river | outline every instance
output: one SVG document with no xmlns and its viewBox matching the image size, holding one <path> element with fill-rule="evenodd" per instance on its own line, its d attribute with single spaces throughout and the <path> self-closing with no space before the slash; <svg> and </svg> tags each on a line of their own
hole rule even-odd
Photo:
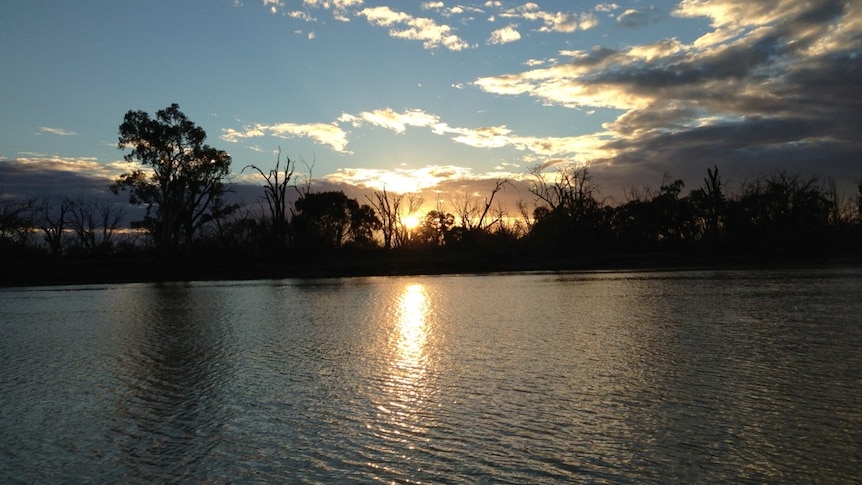
<svg viewBox="0 0 862 485">
<path fill-rule="evenodd" d="M 0 483 L 561 483 L 848 483 L 862 476 L 862 274 L 860 268 L 470 275 L 2 288 L 0 296 Z"/>
</svg>

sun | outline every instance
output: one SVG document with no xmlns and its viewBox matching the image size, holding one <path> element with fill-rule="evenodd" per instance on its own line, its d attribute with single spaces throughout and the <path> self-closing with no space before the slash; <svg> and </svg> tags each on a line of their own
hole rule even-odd
<svg viewBox="0 0 862 485">
<path fill-rule="evenodd" d="M 416 228 L 421 224 L 419 218 L 414 215 L 410 215 L 403 218 L 402 222 L 405 228 L 409 230 L 412 230 Z"/>
</svg>

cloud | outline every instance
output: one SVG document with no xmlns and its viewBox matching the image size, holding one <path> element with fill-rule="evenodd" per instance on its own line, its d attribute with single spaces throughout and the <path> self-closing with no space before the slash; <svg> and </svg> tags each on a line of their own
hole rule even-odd
<svg viewBox="0 0 862 485">
<path fill-rule="evenodd" d="M 300 11 L 292 11 L 287 13 L 287 17 L 288 16 L 295 19 L 300 20 L 307 22 L 312 22 L 316 20 L 315 18 L 311 16 L 308 12 Z M 301 30 L 298 30 L 297 33 L 301 33 Z"/>
<path fill-rule="evenodd" d="M 508 136 L 513 132 L 504 126 L 499 126 L 495 127 L 482 127 L 474 129 L 467 129 L 463 128 L 450 130 L 458 134 L 452 139 L 456 142 L 479 148 L 500 148 L 511 144 L 511 140 Z"/>
<path fill-rule="evenodd" d="M 454 126 L 442 121 L 439 116 L 420 109 L 408 109 L 398 112 L 388 107 L 356 114 L 344 113 L 334 122 L 305 124 L 281 123 L 268 125 L 260 124 L 251 124 L 239 129 L 224 129 L 221 138 L 226 141 L 235 143 L 239 140 L 272 136 L 285 138 L 301 136 L 309 137 L 342 153 L 347 153 L 348 132 L 338 125 L 348 125 L 354 129 L 360 129 L 366 126 L 385 128 L 399 135 L 410 129 L 424 129 L 433 134 L 448 138 L 451 142 L 482 150 L 513 149 L 524 153 L 524 158 L 552 158 L 573 161 L 605 156 L 614 150 L 607 147 L 607 134 L 565 137 L 521 135 L 504 125 L 497 126 L 464 127 Z"/>
<path fill-rule="evenodd" d="M 503 28 L 493 31 L 487 42 L 489 44 L 503 44 L 517 41 L 521 39 L 521 35 L 517 30 L 515 25 L 511 24 Z"/>
<path fill-rule="evenodd" d="M 288 11 L 285 15 L 295 19 L 307 22 L 316 22 L 318 19 L 309 13 L 309 9 L 321 9 L 331 11 L 334 19 L 344 22 L 350 22 L 351 10 L 362 6 L 365 0 L 302 0 L 302 5 L 305 10 L 294 10 Z M 270 8 L 271 13 L 275 14 L 284 11 L 286 3 L 282 0 L 263 0 L 263 5 Z"/>
<path fill-rule="evenodd" d="M 367 112 L 363 112 L 358 115 L 343 114 L 339 119 L 339 121 L 352 124 L 353 126 L 358 127 L 365 122 L 381 127 L 389 129 L 399 134 L 404 132 L 408 126 L 419 127 L 433 126 L 439 124 L 439 117 L 425 113 L 424 111 L 416 109 L 412 110 L 406 110 L 402 113 L 398 113 L 390 108 L 386 108 Z"/>
<path fill-rule="evenodd" d="M 380 27 L 390 27 L 389 36 L 397 38 L 422 41 L 424 48 L 430 49 L 442 46 L 453 51 L 458 51 L 470 48 L 469 44 L 456 35 L 450 26 L 437 24 L 432 18 L 414 17 L 406 13 L 393 10 L 385 6 L 380 7 L 366 8 L 358 12 L 359 16 L 364 16 L 370 24 Z"/>
<path fill-rule="evenodd" d="M 628 9 L 618 16 L 616 19 L 619 24 L 628 27 L 639 27 L 648 24 L 651 20 L 652 15 L 655 9 L 653 6 L 649 11 L 641 11 L 634 9 Z"/>
<path fill-rule="evenodd" d="M 468 179 L 474 176 L 471 168 L 448 165 L 443 166 L 435 165 L 414 169 L 402 168 L 389 170 L 360 168 L 351 168 L 341 169 L 324 177 L 328 181 L 334 183 L 344 183 L 376 190 L 386 189 L 398 193 L 414 193 L 437 186 L 444 181 Z"/>
<path fill-rule="evenodd" d="M 680 172 L 691 171 L 691 160 L 699 160 L 698 173 L 713 163 L 734 165 L 741 171 L 782 164 L 814 170 L 839 170 L 846 175 L 850 161 L 862 158 L 862 143 L 857 136 L 862 117 L 862 7 L 856 2 L 783 0 L 756 2 L 684 0 L 673 14 L 679 17 L 707 17 L 713 28 L 689 45 L 672 38 L 620 49 L 598 48 L 562 52 L 569 60 L 545 67 L 536 62 L 523 71 L 478 78 L 472 84 L 490 94 L 533 97 L 548 105 L 589 109 L 606 108 L 621 111 L 615 120 L 604 125 L 604 132 L 564 140 L 531 140 L 509 134 L 502 138 L 512 146 L 547 155 L 575 149 L 609 171 L 651 167 Z M 538 10 L 528 4 L 518 10 L 523 17 Z M 622 20 L 638 18 L 634 11 L 622 14 Z"/>
<path fill-rule="evenodd" d="M 840 0 L 773 0 L 758 2 L 742 2 L 731 0 L 717 0 L 706 3 L 696 0 L 683 0 L 673 14 L 678 17 L 687 18 L 709 18 L 714 29 L 695 41 L 694 46 L 705 47 L 735 39 L 751 30 L 767 26 L 771 29 L 802 27 L 802 31 L 809 27 L 825 26 L 845 12 L 845 22 L 854 22 L 858 24 L 858 5 Z M 856 15 L 849 14 L 855 10 Z"/>
<path fill-rule="evenodd" d="M 440 14 L 446 17 L 463 14 L 468 11 L 482 13 L 481 9 L 474 7 L 466 7 L 462 5 L 456 5 L 452 7 L 446 7 L 443 2 L 438 1 L 436 2 L 425 2 L 420 5 L 423 10 L 432 10 L 440 12 Z"/>
<path fill-rule="evenodd" d="M 303 0 L 303 5 L 311 7 L 318 7 L 326 9 L 330 9 L 339 11 L 343 11 L 351 7 L 357 7 L 364 4 L 364 0 Z"/>
<path fill-rule="evenodd" d="M 321 8 L 332 11 L 333 18 L 343 22 L 349 22 L 350 20 L 349 9 L 361 7 L 364 3 L 364 0 L 303 0 L 303 5 L 307 7 L 317 8 Z"/>
<path fill-rule="evenodd" d="M 496 149 L 508 147 L 538 155 L 560 157 L 573 157 L 595 152 L 602 137 L 538 137 L 518 135 L 505 126 L 490 126 L 473 128 L 465 127 L 454 127 L 440 120 L 440 117 L 418 109 L 408 110 L 399 113 L 389 108 L 364 112 L 354 115 L 345 113 L 339 117 L 338 122 L 351 124 L 355 128 L 359 128 L 366 123 L 388 129 L 398 134 L 404 133 L 409 127 L 418 128 L 428 128 L 433 134 L 450 137 L 453 142 L 480 149 Z"/>
<path fill-rule="evenodd" d="M 0 193 L 5 197 L 22 197 L 63 196 L 74 197 L 85 194 L 112 197 L 109 191 L 109 186 L 121 174 L 130 171 L 130 164 L 124 161 L 117 161 L 109 163 L 100 163 L 94 158 L 81 158 L 50 156 L 35 156 L 10 159 L 0 159 Z"/>
<path fill-rule="evenodd" d="M 284 6 L 283 1 L 279 0 L 263 0 L 264 7 L 269 6 L 270 12 L 274 14 L 278 13 Z"/>
<path fill-rule="evenodd" d="M 380 191 L 385 188 L 388 193 L 417 195 L 424 200 L 424 205 L 416 212 L 421 215 L 431 210 L 441 210 L 455 214 L 459 214 L 459 208 L 468 207 L 474 203 L 482 205 L 498 181 L 505 179 L 509 182 L 494 196 L 494 210 L 501 207 L 512 218 L 517 217 L 519 203 L 525 199 L 532 199 L 529 189 L 529 177 L 518 167 L 506 166 L 498 167 L 489 172 L 476 172 L 471 168 L 452 165 L 430 165 L 417 169 L 401 168 L 390 170 L 364 169 L 343 169 L 327 176 L 315 185 L 320 190 L 340 190 L 363 203 L 367 203 L 367 197 L 373 197 L 370 191 Z"/>
<path fill-rule="evenodd" d="M 335 124 L 319 123 L 302 124 L 288 123 L 279 123 L 268 125 L 262 124 L 248 125 L 241 130 L 229 129 L 223 129 L 222 140 L 232 143 L 237 143 L 240 139 L 273 136 L 280 138 L 308 137 L 318 143 L 330 146 L 334 151 L 342 153 L 351 153 L 345 149 L 348 142 L 346 133 Z"/>
<path fill-rule="evenodd" d="M 506 18 L 520 18 L 529 21 L 537 21 L 543 24 L 538 30 L 540 32 L 548 32 L 571 33 L 579 29 L 584 30 L 589 29 L 598 25 L 598 21 L 593 14 L 587 12 L 579 13 L 558 11 L 558 12 L 543 11 L 536 3 L 526 3 L 520 6 L 502 11 L 499 16 Z"/>
<path fill-rule="evenodd" d="M 59 136 L 77 136 L 78 134 L 77 132 L 69 130 L 58 128 L 47 127 L 43 126 L 44 127 L 40 127 L 40 132 L 45 133 L 51 134 Z"/>
</svg>

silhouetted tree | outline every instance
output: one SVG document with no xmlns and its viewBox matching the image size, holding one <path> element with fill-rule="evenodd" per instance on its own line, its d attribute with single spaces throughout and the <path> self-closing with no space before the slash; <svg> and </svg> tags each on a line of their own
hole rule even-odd
<svg viewBox="0 0 862 485">
<path fill-rule="evenodd" d="M 357 201 L 350 199 L 349 204 L 351 208 L 351 226 L 350 231 L 352 244 L 362 247 L 367 247 L 376 246 L 374 239 L 374 233 L 382 229 L 382 223 L 377 217 L 374 210 L 371 206 L 365 204 L 359 205 Z"/>
<path fill-rule="evenodd" d="M 831 201 L 816 177 L 805 180 L 798 174 L 791 175 L 781 171 L 769 176 L 757 178 L 745 184 L 740 197 L 728 204 L 728 231 L 733 233 L 734 238 L 737 242 L 753 249 L 773 251 L 793 251 L 813 249 L 815 244 L 825 236 L 832 211 Z"/>
<path fill-rule="evenodd" d="M 37 207 L 37 224 L 42 232 L 42 237 L 47 245 L 52 255 L 57 256 L 63 251 L 63 238 L 67 223 L 66 218 L 69 211 L 69 206 L 64 199 L 56 204 L 46 197 L 42 201 Z"/>
<path fill-rule="evenodd" d="M 654 216 L 656 236 L 659 241 L 672 241 L 693 240 L 697 233 L 688 199 L 679 197 L 685 184 L 681 179 L 675 179 L 671 181 L 670 177 L 666 175 L 659 193 L 651 202 L 652 209 Z"/>
<path fill-rule="evenodd" d="M 144 204 L 147 209 L 146 218 L 138 224 L 149 230 L 163 254 L 182 247 L 188 252 L 196 232 L 207 220 L 206 216 L 216 200 L 222 197 L 225 191 L 224 182 L 229 173 L 231 158 L 227 153 L 204 144 L 206 133 L 187 118 L 176 103 L 157 112 L 155 119 L 143 111 L 128 111 L 119 129 L 118 149 L 132 149 L 124 158 L 128 162 L 137 161 L 147 167 L 147 171 L 140 169 L 121 175 L 110 188 L 115 193 L 128 189 L 131 204 Z"/>
<path fill-rule="evenodd" d="M 488 230 L 495 225 L 501 222 L 505 214 L 501 209 L 495 212 L 492 209 L 495 197 L 503 188 L 509 182 L 509 178 L 495 180 L 495 185 L 489 196 L 481 201 L 476 197 L 465 194 L 463 199 L 453 201 L 454 208 L 459 220 L 461 227 L 468 231 L 475 229 Z"/>
<path fill-rule="evenodd" d="M 356 200 L 347 197 L 342 191 L 332 191 L 328 192 L 309 193 L 295 201 L 296 214 L 291 222 L 298 246 L 310 249 L 338 249 L 348 242 L 367 243 L 373 230 L 380 227 L 380 222 L 374 215 L 373 209 L 368 206 L 360 206 Z"/>
<path fill-rule="evenodd" d="M 281 150 L 279 146 L 276 167 L 266 172 L 255 165 L 249 165 L 244 168 L 250 168 L 258 172 L 264 178 L 264 194 L 269 214 L 270 234 L 277 255 L 282 255 L 288 244 L 288 205 L 287 190 L 294 174 L 295 164 L 288 156 L 283 170 L 280 166 Z"/>
<path fill-rule="evenodd" d="M 204 229 L 203 234 L 208 241 L 220 247 L 226 247 L 230 238 L 227 233 L 231 224 L 242 206 L 237 203 L 228 204 L 224 198 L 220 197 L 213 200 L 209 211 L 201 218 L 201 224 Z"/>
<path fill-rule="evenodd" d="M 410 240 L 411 235 L 410 230 L 404 222 L 405 217 L 415 217 L 414 215 L 422 206 L 424 202 L 424 198 L 418 194 L 412 193 L 408 193 L 404 195 L 404 202 L 401 206 L 403 211 L 396 212 L 396 229 L 394 235 L 394 246 L 399 247 L 406 246 Z"/>
<path fill-rule="evenodd" d="M 447 235 L 454 225 L 455 219 L 453 214 L 437 210 L 433 210 L 428 212 L 422 221 L 414 237 L 414 241 L 415 245 L 438 246 L 446 245 Z"/>
<path fill-rule="evenodd" d="M 693 209 L 701 221 L 703 236 L 707 241 L 716 241 L 725 223 L 726 199 L 723 189 L 723 182 L 718 172 L 718 168 L 714 165 L 714 169 L 707 169 L 707 176 L 704 180 L 704 185 L 689 195 Z"/>
<path fill-rule="evenodd" d="M 398 231 L 399 217 L 402 202 L 404 198 L 404 194 L 399 194 L 388 192 L 384 186 L 383 191 L 377 191 L 373 193 L 373 197 L 366 197 L 381 219 L 381 231 L 383 236 L 384 248 L 389 249 L 395 246 Z"/>
<path fill-rule="evenodd" d="M 38 204 L 37 200 L 32 197 L 20 198 L 6 198 L 0 192 L 0 247 L 8 247 L 12 246 L 22 248 L 26 246 L 29 238 L 35 227 L 35 217 Z"/>
<path fill-rule="evenodd" d="M 595 197 L 598 193 L 598 185 L 593 182 L 587 166 L 579 165 L 571 165 L 560 168 L 555 174 L 551 175 L 543 171 L 541 166 L 534 167 L 529 171 L 532 176 L 531 192 L 543 206 L 537 207 L 533 213 L 533 226 L 530 237 L 540 244 L 572 249 L 576 246 L 593 245 L 602 237 L 607 226 L 604 219 L 609 216 Z"/>
<path fill-rule="evenodd" d="M 272 235 L 270 226 L 263 221 L 258 215 L 252 213 L 248 207 L 241 207 L 242 214 L 227 221 L 222 228 L 222 242 L 224 247 L 237 250 L 248 255 L 264 253 L 271 251 L 272 249 L 269 243 Z"/>
<path fill-rule="evenodd" d="M 651 249 L 657 241 L 657 232 L 655 228 L 654 216 L 651 206 L 651 202 L 655 197 L 652 189 L 646 187 L 642 189 L 631 188 L 626 191 L 627 202 L 617 207 L 614 212 L 612 225 L 618 242 L 624 249 Z"/>
<path fill-rule="evenodd" d="M 56 256 L 61 254 L 64 231 L 67 226 L 67 222 L 66 218 L 70 208 L 67 201 L 63 200 L 56 204 L 46 197 L 42 201 L 37 207 L 37 224 L 39 228 L 43 233 L 43 237 L 52 255 Z"/>
<path fill-rule="evenodd" d="M 75 233 L 77 245 L 85 252 L 91 254 L 108 254 L 113 246 L 120 223 L 125 215 L 124 209 L 106 201 L 85 200 L 82 196 L 74 200 L 69 199 L 65 201 L 69 208 L 68 227 Z"/>
</svg>

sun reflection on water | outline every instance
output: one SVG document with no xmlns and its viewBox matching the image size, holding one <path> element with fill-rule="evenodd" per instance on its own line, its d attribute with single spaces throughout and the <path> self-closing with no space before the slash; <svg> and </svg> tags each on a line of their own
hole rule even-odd
<svg viewBox="0 0 862 485">
<path fill-rule="evenodd" d="M 378 404 L 377 408 L 382 421 L 379 431 L 389 439 L 401 442 L 410 442 L 425 435 L 432 418 L 426 409 L 430 392 L 428 378 L 431 361 L 428 348 L 432 333 L 430 328 L 431 302 L 425 286 L 421 284 L 409 284 L 403 288 L 393 303 L 392 316 L 392 326 L 389 333 L 387 373 L 383 379 L 381 388 L 385 396 Z"/>
<path fill-rule="evenodd" d="M 424 352 L 428 337 L 427 318 L 429 311 L 429 300 L 424 286 L 420 284 L 411 284 L 406 287 L 399 299 L 397 313 L 396 330 L 397 344 L 397 358 L 396 367 L 405 371 L 416 370 L 421 370 L 425 356 Z"/>
</svg>

